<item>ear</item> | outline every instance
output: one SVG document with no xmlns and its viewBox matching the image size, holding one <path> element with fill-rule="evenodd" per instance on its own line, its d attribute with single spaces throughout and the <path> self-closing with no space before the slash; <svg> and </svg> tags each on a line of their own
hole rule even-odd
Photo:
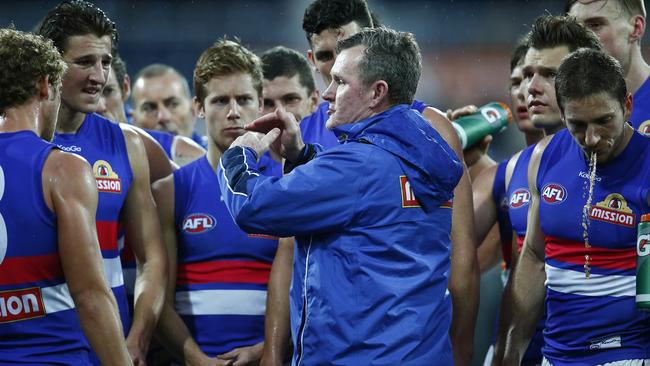
<svg viewBox="0 0 650 366">
<path fill-rule="evenodd" d="M 39 100 L 43 101 L 48 100 L 49 100 L 52 95 L 54 94 L 52 89 L 50 89 L 51 85 L 49 82 L 49 77 L 50 76 L 46 75 L 45 76 L 40 78 L 37 82 L 37 89 Z"/>
<path fill-rule="evenodd" d="M 309 97 L 310 105 L 310 113 L 314 113 L 318 107 L 320 95 L 319 91 L 316 88 L 311 94 Z"/>
<path fill-rule="evenodd" d="M 125 102 L 129 99 L 131 89 L 130 84 L 130 78 L 128 74 L 125 74 L 122 83 L 121 87 L 122 91 L 122 98 L 123 102 Z"/>
<path fill-rule="evenodd" d="M 643 37 L 645 30 L 645 18 L 640 15 L 636 15 L 632 17 L 632 24 L 633 28 L 629 36 L 631 42 L 634 43 L 640 42 Z"/>
<path fill-rule="evenodd" d="M 310 49 L 308 50 L 307 51 L 307 58 L 312 66 L 315 72 L 317 73 L 319 72 L 317 68 L 316 68 L 313 51 Z"/>
<path fill-rule="evenodd" d="M 202 103 L 198 100 L 196 96 L 192 98 L 192 108 L 195 116 L 199 118 L 205 118 L 205 113 L 203 103 Z"/>
<path fill-rule="evenodd" d="M 388 86 L 385 80 L 378 80 L 372 84 L 372 99 L 370 104 L 370 108 L 374 108 L 388 102 Z"/>
<path fill-rule="evenodd" d="M 631 115 L 633 107 L 633 98 L 631 93 L 628 93 L 625 99 L 624 106 L 624 120 L 626 123 L 629 119 Z"/>
</svg>

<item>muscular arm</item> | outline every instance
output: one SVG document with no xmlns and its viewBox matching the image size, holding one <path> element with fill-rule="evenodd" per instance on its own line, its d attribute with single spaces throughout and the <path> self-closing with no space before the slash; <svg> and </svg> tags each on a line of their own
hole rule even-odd
<svg viewBox="0 0 650 366">
<path fill-rule="evenodd" d="M 46 160 L 42 174 L 44 195 L 47 203 L 55 213 L 57 221 L 59 249 L 62 267 L 69 291 L 74 301 L 82 328 L 93 349 L 104 365 L 132 365 L 124 340 L 117 304 L 105 279 L 96 230 L 95 219 L 98 197 L 95 180 L 87 162 L 78 156 L 57 151 L 53 151 Z"/>
<path fill-rule="evenodd" d="M 454 355 L 455 365 L 468 365 L 472 359 L 473 349 L 474 329 L 477 315 L 479 296 L 479 282 L 480 278 L 474 233 L 473 208 L 471 186 L 467 170 L 464 167 L 464 173 L 454 192 L 454 199 L 451 234 L 452 242 L 451 269 L 449 288 L 452 297 L 453 309 L 453 316 L 450 334 Z M 442 113 L 428 106 L 422 114 L 454 150 L 459 157 L 463 156 L 459 141 L 455 131 L 450 123 Z"/>
<path fill-rule="evenodd" d="M 503 297 L 501 309 L 501 317 L 494 359 L 494 364 L 513 365 L 519 365 L 534 332 L 540 314 L 541 314 L 546 290 L 544 284 L 546 277 L 544 266 L 544 236 L 541 228 L 539 215 L 540 195 L 536 185 L 537 175 L 541 156 L 549 139 L 539 143 L 532 155 L 528 169 L 528 181 L 531 197 L 528 210 L 527 229 L 522 252 L 506 286 Z"/>
<path fill-rule="evenodd" d="M 174 162 L 180 166 L 184 166 L 197 159 L 203 156 L 207 152 L 203 148 L 191 139 L 179 135 L 175 136 L 172 144 L 171 151 L 173 158 Z"/>
<path fill-rule="evenodd" d="M 152 334 L 162 309 L 167 278 L 167 259 L 160 236 L 160 228 L 156 211 L 151 192 L 149 170 L 146 155 L 141 140 L 137 134 L 128 128 L 122 128 L 125 139 L 130 163 L 133 174 L 133 182 L 127 195 L 125 203 L 121 213 L 121 218 L 125 231 L 125 236 L 131 245 L 137 261 L 137 274 L 134 298 L 134 310 L 132 327 L 127 337 L 127 344 L 134 359 L 144 361 Z"/>
<path fill-rule="evenodd" d="M 176 359 L 190 365 L 202 364 L 210 360 L 208 356 L 204 354 L 194 340 L 185 324 L 177 313 L 174 306 L 174 297 L 176 282 L 177 258 L 177 244 L 174 219 L 174 185 L 173 176 L 171 175 L 153 184 L 153 190 L 162 232 L 162 236 L 168 256 L 169 265 L 169 277 L 166 285 L 166 294 L 162 312 L 158 324 L 158 334 L 162 342 Z"/>
<path fill-rule="evenodd" d="M 291 284 L 292 272 L 294 242 L 294 238 L 282 238 L 279 243 L 273 263 L 269 280 L 266 306 L 265 329 L 265 341 L 262 359 L 263 366 L 279 366 L 283 364 L 283 360 L 289 349 L 290 341 L 289 289 Z"/>
<path fill-rule="evenodd" d="M 171 174 L 174 169 L 164 150 L 156 140 L 144 130 L 138 127 L 130 125 L 122 125 L 125 127 L 134 130 L 142 140 L 146 154 L 149 167 L 150 178 L 149 176 L 150 184 Z"/>
</svg>

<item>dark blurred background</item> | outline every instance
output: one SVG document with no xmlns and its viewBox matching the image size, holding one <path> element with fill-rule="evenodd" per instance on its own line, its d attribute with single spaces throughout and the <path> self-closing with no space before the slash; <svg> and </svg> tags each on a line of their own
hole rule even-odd
<svg viewBox="0 0 650 366">
<path fill-rule="evenodd" d="M 414 33 L 424 55 L 423 73 L 417 97 L 440 109 L 455 108 L 468 104 L 482 105 L 491 101 L 509 102 L 507 91 L 510 52 L 517 39 L 526 32 L 535 18 L 543 13 L 558 14 L 562 13 L 564 1 L 530 0 L 479 1 L 475 0 L 369 0 L 370 9 L 377 13 L 382 24 L 397 29 Z M 173 65 L 191 81 L 193 68 L 200 53 L 217 39 L 225 35 L 238 37 L 256 53 L 277 45 L 283 45 L 305 52 L 308 45 L 301 27 L 303 14 L 310 0 L 177 0 L 97 1 L 95 2 L 117 24 L 120 35 L 119 51 L 126 62 L 131 75 L 150 63 L 159 62 Z M 474 365 L 481 365 L 484 353 L 493 336 L 494 315 L 501 289 L 498 279 L 498 270 L 493 270 L 482 278 L 481 312 L 477 328 Z M 19 30 L 31 30 L 57 1 L 43 0 L 0 0 L 0 28 L 13 24 Z M 513 124 L 505 132 L 495 138 L 490 149 L 490 155 L 497 160 L 503 159 L 524 146 L 524 139 Z M 319 75 L 314 76 L 322 91 L 323 85 Z"/>
</svg>

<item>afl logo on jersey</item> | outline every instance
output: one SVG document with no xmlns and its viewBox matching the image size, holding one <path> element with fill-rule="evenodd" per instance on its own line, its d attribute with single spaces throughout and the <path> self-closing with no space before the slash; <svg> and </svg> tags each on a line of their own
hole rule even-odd
<svg viewBox="0 0 650 366">
<path fill-rule="evenodd" d="M 549 204 L 560 204 L 566 199 L 567 193 L 566 189 L 562 185 L 554 183 L 549 183 L 543 187 L 542 192 L 542 197 L 545 202 Z"/>
<path fill-rule="evenodd" d="M 597 220 L 614 224 L 631 228 L 635 228 L 635 216 L 632 210 L 628 206 L 626 201 L 623 196 L 617 193 L 611 193 L 604 200 L 591 207 L 589 214 L 590 218 Z"/>
<path fill-rule="evenodd" d="M 212 216 L 207 214 L 199 213 L 191 214 L 184 219 L 182 226 L 182 230 L 190 234 L 198 234 L 207 232 L 211 230 L 215 227 L 216 223 L 216 219 Z"/>
<path fill-rule="evenodd" d="M 650 120 L 644 121 L 646 122 L 641 123 L 638 129 L 638 132 L 647 137 L 650 137 Z"/>
<path fill-rule="evenodd" d="M 107 161 L 103 160 L 97 160 L 93 165 L 93 170 L 95 178 L 96 178 L 97 188 L 99 192 L 116 193 L 122 193 L 121 180 L 116 172 L 114 172 L 111 166 Z"/>
<path fill-rule="evenodd" d="M 510 198 L 509 206 L 514 209 L 519 208 L 528 204 L 530 200 L 530 193 L 528 189 L 522 188 L 520 188 L 513 192 L 513 193 Z"/>
</svg>

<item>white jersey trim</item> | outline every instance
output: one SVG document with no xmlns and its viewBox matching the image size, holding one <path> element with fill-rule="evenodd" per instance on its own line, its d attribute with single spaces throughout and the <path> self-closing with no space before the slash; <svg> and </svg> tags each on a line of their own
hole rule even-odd
<svg viewBox="0 0 650 366">
<path fill-rule="evenodd" d="M 563 293 L 595 297 L 606 296 L 619 297 L 636 295 L 636 285 L 635 276 L 605 275 L 595 274 L 591 273 L 589 278 L 585 278 L 585 273 L 581 271 L 576 271 L 559 268 L 546 264 L 545 269 L 547 277 L 546 284 L 548 288 L 554 291 Z"/>
<path fill-rule="evenodd" d="M 265 315 L 266 295 L 268 294 L 263 290 L 198 290 L 196 291 L 188 291 L 176 292 L 175 297 L 175 306 L 178 313 L 184 315 Z"/>
</svg>

